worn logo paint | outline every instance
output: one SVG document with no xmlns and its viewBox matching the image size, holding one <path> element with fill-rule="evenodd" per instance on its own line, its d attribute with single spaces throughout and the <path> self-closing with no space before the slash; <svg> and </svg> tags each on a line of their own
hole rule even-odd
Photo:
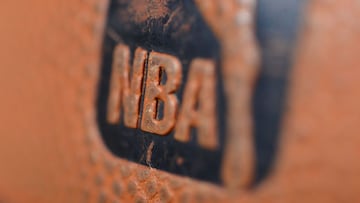
<svg viewBox="0 0 360 203">
<path fill-rule="evenodd" d="M 114 155 L 156 168 L 171 172 L 217 183 L 221 183 L 221 170 L 226 131 L 225 127 L 226 117 L 226 101 L 220 67 L 220 46 L 218 40 L 203 18 L 193 1 L 170 1 L 165 4 L 160 3 L 143 5 L 133 1 L 113 1 L 110 7 L 103 48 L 103 63 L 97 108 L 99 128 L 105 144 Z"/>
<path fill-rule="evenodd" d="M 119 124 L 122 110 L 123 114 L 123 126 L 130 128 L 139 128 L 145 132 L 153 133 L 157 135 L 166 136 L 175 128 L 174 135 L 174 140 L 182 142 L 190 142 L 190 130 L 193 126 L 197 131 L 197 138 L 199 146 L 210 150 L 217 148 L 216 116 L 215 79 L 215 65 L 213 61 L 204 59 L 196 58 L 190 63 L 187 83 L 184 88 L 182 105 L 180 108 L 176 92 L 182 84 L 182 66 L 178 58 L 170 55 L 158 53 L 153 51 L 150 53 L 141 48 L 135 49 L 133 67 L 130 66 L 130 49 L 124 45 L 120 44 L 115 47 L 113 58 L 110 91 L 108 100 L 107 121 L 111 124 Z M 129 80 L 130 68 L 133 72 Z M 143 105 L 142 111 L 140 117 L 140 106 Z"/>
<path fill-rule="evenodd" d="M 249 0 L 245 1 L 195 0 L 113 0 L 110 4 L 103 44 L 102 57 L 102 66 L 97 99 L 97 122 L 105 145 L 115 156 L 174 173 L 216 183 L 223 183 L 230 188 L 245 188 L 264 178 L 271 168 L 275 158 L 280 129 L 280 124 L 284 108 L 288 73 L 291 65 L 301 5 L 300 1 L 286 3 L 281 0 L 273 2 Z"/>
</svg>

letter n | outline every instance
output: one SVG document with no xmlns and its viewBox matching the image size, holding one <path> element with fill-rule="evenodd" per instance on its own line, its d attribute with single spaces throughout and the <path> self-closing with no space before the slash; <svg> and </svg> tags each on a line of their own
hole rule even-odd
<svg viewBox="0 0 360 203">
<path fill-rule="evenodd" d="M 143 75 L 147 53 L 143 48 L 137 48 L 135 52 L 133 65 L 132 69 L 131 80 L 129 80 L 130 76 L 130 48 L 124 45 L 120 44 L 115 48 L 113 59 L 111 79 L 108 102 L 107 117 L 107 121 L 112 124 L 120 123 L 121 113 L 121 109 L 123 109 L 124 115 L 123 114 L 124 121 L 124 125 L 131 128 L 136 128 L 138 119 L 141 93 L 141 90 Z"/>
</svg>

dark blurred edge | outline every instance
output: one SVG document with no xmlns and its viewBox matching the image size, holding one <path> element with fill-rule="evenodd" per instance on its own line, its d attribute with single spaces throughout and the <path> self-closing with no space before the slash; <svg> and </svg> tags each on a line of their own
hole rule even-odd
<svg viewBox="0 0 360 203">
<path fill-rule="evenodd" d="M 301 29 L 302 19 L 304 11 L 305 0 L 258 0 L 256 10 L 256 35 L 260 48 L 261 63 L 260 72 L 253 100 L 253 112 L 255 123 L 254 127 L 255 133 L 256 163 L 256 178 L 253 186 L 257 185 L 270 174 L 276 158 L 281 131 L 281 126 L 284 113 L 286 111 L 289 77 L 293 64 L 294 54 L 296 49 L 298 34 Z"/>
</svg>

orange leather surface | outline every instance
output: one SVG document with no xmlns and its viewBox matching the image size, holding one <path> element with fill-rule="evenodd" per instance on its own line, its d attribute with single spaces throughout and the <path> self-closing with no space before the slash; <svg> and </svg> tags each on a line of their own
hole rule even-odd
<svg viewBox="0 0 360 203">
<path fill-rule="evenodd" d="M 173 175 L 113 157 L 103 146 L 94 122 L 94 98 L 99 68 L 99 55 L 107 4 L 106 0 L 75 0 L 71 1 L 53 0 L 12 1 L 4 0 L 0 7 L 0 190 L 0 202 L 173 202 L 360 202 L 360 163 L 358 159 L 360 138 L 360 93 L 359 89 L 360 60 L 360 3 L 355 0 L 332 1 L 326 0 L 309 0 L 296 57 L 297 62 L 291 74 L 290 100 L 287 105 L 286 118 L 283 125 L 279 156 L 271 175 L 256 188 L 234 191 L 218 186 Z"/>
</svg>

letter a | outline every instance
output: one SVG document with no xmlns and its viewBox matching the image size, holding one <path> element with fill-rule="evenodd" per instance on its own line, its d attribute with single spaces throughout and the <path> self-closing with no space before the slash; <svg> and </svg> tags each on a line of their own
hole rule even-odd
<svg viewBox="0 0 360 203">
<path fill-rule="evenodd" d="M 200 146 L 209 149 L 216 149 L 218 144 L 216 120 L 216 101 L 215 92 L 216 94 L 215 66 L 213 62 L 209 60 L 199 59 L 194 59 L 191 64 L 187 83 L 183 97 L 183 102 L 180 111 L 177 124 L 175 128 L 175 133 L 174 138 L 179 141 L 184 142 L 188 142 L 190 139 L 190 128 L 193 127 L 197 128 L 197 139 Z"/>
</svg>

